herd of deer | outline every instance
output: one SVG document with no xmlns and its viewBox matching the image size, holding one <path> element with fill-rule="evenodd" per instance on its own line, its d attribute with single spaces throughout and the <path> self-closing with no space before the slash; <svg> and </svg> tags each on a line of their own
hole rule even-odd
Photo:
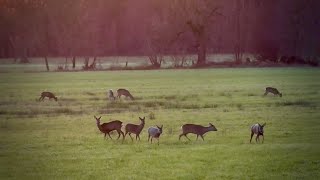
<svg viewBox="0 0 320 180">
<path fill-rule="evenodd" d="M 97 126 L 100 131 L 104 134 L 104 139 L 107 135 L 112 139 L 109 133 L 113 131 L 117 131 L 118 135 L 118 140 L 122 134 L 124 140 L 127 134 L 129 135 L 132 141 L 133 141 L 131 134 L 136 134 L 136 140 L 140 139 L 140 134 L 145 124 L 145 117 L 139 117 L 141 123 L 137 125 L 129 123 L 125 125 L 125 133 L 121 131 L 123 121 L 118 120 L 114 120 L 110 122 L 101 124 L 100 121 L 101 117 L 97 118 L 95 115 L 94 117 L 96 120 Z M 217 131 L 216 127 L 212 124 L 210 122 L 208 127 L 200 125 L 192 124 L 185 124 L 181 126 L 182 132 L 179 136 L 179 141 L 183 135 L 189 140 L 190 140 L 186 135 L 190 133 L 197 135 L 197 141 L 199 136 L 204 140 L 204 134 L 210 131 Z M 264 127 L 266 123 L 263 124 L 255 124 L 251 126 L 251 134 L 250 143 L 251 143 L 253 135 L 256 134 L 256 142 L 260 141 L 259 136 L 263 136 L 262 144 L 264 140 Z M 154 137 L 156 140 L 157 138 L 159 146 L 159 138 L 163 131 L 163 125 L 159 126 L 151 127 L 148 128 L 148 143 L 151 137 L 151 144 Z M 121 96 L 129 97 L 132 101 L 134 98 L 128 90 L 124 89 L 117 89 L 117 97 L 120 99 Z M 49 92 L 42 92 L 39 101 L 43 101 L 46 96 L 50 99 L 54 99 L 56 102 L 58 99 L 53 93 Z M 281 93 L 275 88 L 271 87 L 267 87 L 265 91 L 264 96 L 270 93 L 282 97 L 282 93 Z M 108 98 L 113 101 L 116 99 L 112 90 L 110 88 Z"/>
</svg>

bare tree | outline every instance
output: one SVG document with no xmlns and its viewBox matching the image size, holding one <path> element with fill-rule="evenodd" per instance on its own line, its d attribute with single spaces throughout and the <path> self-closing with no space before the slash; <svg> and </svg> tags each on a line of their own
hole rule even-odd
<svg viewBox="0 0 320 180">
<path fill-rule="evenodd" d="M 173 7 L 171 12 L 172 14 L 171 18 L 175 19 L 179 21 L 179 25 L 182 29 L 176 33 L 177 37 L 175 40 L 179 38 L 183 34 L 188 31 L 192 31 L 191 32 L 195 40 L 195 44 L 193 46 L 197 48 L 197 55 L 198 57 L 196 65 L 198 66 L 202 66 L 206 64 L 207 44 L 209 39 L 208 32 L 209 34 L 210 25 L 216 17 L 222 15 L 219 11 L 219 7 L 213 1 L 209 0 L 185 0 L 181 1 L 179 0 L 172 1 L 172 7 Z"/>
</svg>

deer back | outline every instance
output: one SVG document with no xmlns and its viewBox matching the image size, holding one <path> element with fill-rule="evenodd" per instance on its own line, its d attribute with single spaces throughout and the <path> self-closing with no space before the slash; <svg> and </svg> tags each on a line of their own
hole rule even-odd
<svg viewBox="0 0 320 180">
<path fill-rule="evenodd" d="M 107 123 L 103 123 L 101 126 L 103 130 L 109 131 L 121 129 L 122 123 L 122 122 L 118 120 L 115 120 Z"/>
<path fill-rule="evenodd" d="M 255 124 L 251 126 L 251 130 L 253 133 L 258 135 L 259 133 L 259 135 L 263 135 L 264 132 L 263 127 L 265 126 L 265 122 L 263 125 L 257 124 Z"/>
<path fill-rule="evenodd" d="M 267 87 L 266 90 L 268 92 L 270 92 L 274 94 L 279 94 L 280 92 L 275 88 L 271 87 Z"/>
<path fill-rule="evenodd" d="M 123 95 L 127 95 L 131 93 L 127 90 L 125 89 L 124 89 L 119 89 L 118 88 L 117 93 Z"/>
<path fill-rule="evenodd" d="M 42 92 L 41 95 L 42 96 L 44 97 L 55 98 L 55 95 L 51 92 Z"/>
<path fill-rule="evenodd" d="M 204 126 L 193 124 L 184 124 L 182 127 L 183 134 L 184 133 L 189 133 L 198 134 L 202 134 L 205 128 Z"/>
<path fill-rule="evenodd" d="M 199 135 L 201 135 L 209 131 L 215 131 L 217 130 L 210 122 L 210 126 L 209 127 L 201 126 L 203 125 L 190 124 L 186 124 L 182 126 L 182 129 L 183 133 L 188 134 L 186 133 L 191 133 Z"/>
</svg>

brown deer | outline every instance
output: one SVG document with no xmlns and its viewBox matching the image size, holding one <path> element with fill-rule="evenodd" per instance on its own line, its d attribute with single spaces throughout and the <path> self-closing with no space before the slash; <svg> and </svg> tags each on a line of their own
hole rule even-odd
<svg viewBox="0 0 320 180">
<path fill-rule="evenodd" d="M 98 119 L 95 115 L 94 117 L 96 120 L 97 126 L 102 133 L 104 133 L 104 138 L 106 138 L 107 133 L 111 140 L 112 139 L 109 133 L 114 130 L 116 130 L 118 133 L 118 137 L 117 139 L 121 138 L 120 137 L 120 135 L 122 135 L 124 139 L 124 135 L 122 131 L 121 132 L 122 122 L 118 120 L 116 120 L 106 123 L 100 124 L 101 115 Z"/>
<path fill-rule="evenodd" d="M 251 133 L 250 144 L 252 139 L 252 138 L 255 133 L 256 135 L 256 142 L 259 142 L 257 141 L 261 142 L 260 141 L 259 136 L 262 136 L 263 137 L 262 142 L 263 144 L 264 140 L 264 126 L 267 124 L 265 123 L 261 125 L 259 124 L 255 124 L 251 126 Z"/>
<path fill-rule="evenodd" d="M 52 92 L 42 92 L 41 94 L 41 98 L 40 96 L 39 101 L 43 101 L 46 96 L 47 98 L 48 96 L 49 100 L 53 98 L 56 102 L 58 99 Z"/>
<path fill-rule="evenodd" d="M 136 141 L 139 138 L 140 141 L 140 137 L 139 136 L 141 132 L 144 127 L 145 123 L 145 117 L 141 118 L 140 116 L 139 118 L 141 122 L 139 125 L 131 124 L 127 124 L 125 127 L 125 133 L 124 138 L 126 137 L 127 133 L 128 133 L 131 138 L 132 142 L 133 140 L 133 139 L 131 135 L 131 133 L 136 134 Z"/>
<path fill-rule="evenodd" d="M 179 141 L 181 137 L 181 136 L 185 136 L 190 142 L 190 140 L 187 136 L 188 133 L 192 133 L 197 135 L 197 141 L 199 136 L 203 139 L 204 142 L 204 138 L 203 136 L 206 132 L 211 131 L 217 131 L 217 130 L 213 124 L 209 123 L 209 125 L 210 126 L 206 127 L 200 125 L 190 124 L 185 124 L 181 127 L 182 129 L 182 134 L 179 135 Z"/>
<path fill-rule="evenodd" d="M 275 95 L 279 95 L 279 97 L 282 97 L 282 93 L 279 92 L 276 88 L 270 87 L 266 87 L 266 89 L 264 95 L 265 96 L 269 93 L 271 93 Z"/>
<path fill-rule="evenodd" d="M 128 90 L 124 89 L 118 89 L 117 92 L 117 98 L 118 96 L 119 100 L 122 95 L 126 97 L 128 97 L 132 100 L 134 100 L 134 98 Z"/>
</svg>

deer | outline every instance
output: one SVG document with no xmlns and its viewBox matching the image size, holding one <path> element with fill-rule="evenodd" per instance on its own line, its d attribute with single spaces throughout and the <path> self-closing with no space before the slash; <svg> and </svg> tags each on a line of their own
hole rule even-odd
<svg viewBox="0 0 320 180">
<path fill-rule="evenodd" d="M 128 97 L 132 100 L 134 100 L 134 98 L 128 90 L 124 89 L 118 89 L 117 92 L 117 98 L 118 96 L 119 100 L 122 95 L 126 97 Z"/>
<path fill-rule="evenodd" d="M 108 97 L 110 101 L 114 101 L 115 99 L 115 97 L 112 89 L 110 89 L 108 95 Z"/>
<path fill-rule="evenodd" d="M 276 88 L 270 87 L 266 87 L 264 95 L 265 96 L 269 93 L 271 93 L 275 95 L 279 95 L 279 97 L 282 97 L 282 93 L 279 92 Z"/>
<path fill-rule="evenodd" d="M 153 127 L 149 127 L 148 130 L 148 143 L 151 136 L 151 145 L 152 143 L 152 139 L 155 138 L 158 140 L 158 146 L 159 144 L 159 138 L 162 133 L 162 130 L 163 126 L 162 124 L 160 128 L 159 126 Z"/>
<path fill-rule="evenodd" d="M 122 122 L 118 120 L 116 120 L 106 123 L 100 124 L 101 115 L 98 119 L 95 115 L 94 117 L 96 120 L 97 126 L 99 130 L 103 133 L 104 133 L 104 138 L 106 138 L 107 133 L 111 140 L 112 138 L 109 133 L 112 131 L 116 130 L 118 133 L 118 137 L 117 139 L 121 138 L 120 137 L 120 135 L 122 135 L 124 139 L 124 135 L 122 131 L 121 132 Z"/>
<path fill-rule="evenodd" d="M 263 137 L 262 142 L 263 144 L 264 140 L 264 128 L 266 124 L 267 123 L 265 123 L 261 125 L 258 123 L 259 124 L 255 124 L 251 126 L 251 134 L 250 143 L 251 143 L 253 135 L 256 134 L 256 142 L 259 142 L 257 141 L 261 142 L 260 141 L 259 136 L 262 136 Z"/>
<path fill-rule="evenodd" d="M 125 132 L 124 139 L 128 133 L 129 135 L 130 136 L 132 141 L 133 141 L 133 139 L 131 135 L 131 133 L 136 134 L 136 141 L 139 138 L 140 141 L 140 136 L 139 136 L 141 132 L 144 127 L 145 123 L 145 117 L 141 118 L 140 116 L 139 118 L 141 122 L 139 125 L 131 124 L 127 124 L 125 127 Z"/>
<path fill-rule="evenodd" d="M 48 96 L 49 100 L 54 99 L 56 101 L 59 99 L 51 92 L 42 92 L 41 94 L 41 98 L 40 96 L 39 101 L 43 101 L 46 96 L 47 98 Z"/>
<path fill-rule="evenodd" d="M 197 135 L 197 139 L 195 140 L 198 140 L 199 135 L 203 140 L 204 142 L 204 138 L 203 135 L 208 132 L 211 131 L 217 131 L 216 127 L 212 124 L 210 122 L 208 127 L 201 126 L 203 125 L 189 124 L 185 124 L 181 127 L 182 131 L 182 132 L 179 136 L 179 141 L 181 137 L 184 136 L 190 141 L 191 141 L 187 136 L 188 133 L 192 133 Z"/>
</svg>

